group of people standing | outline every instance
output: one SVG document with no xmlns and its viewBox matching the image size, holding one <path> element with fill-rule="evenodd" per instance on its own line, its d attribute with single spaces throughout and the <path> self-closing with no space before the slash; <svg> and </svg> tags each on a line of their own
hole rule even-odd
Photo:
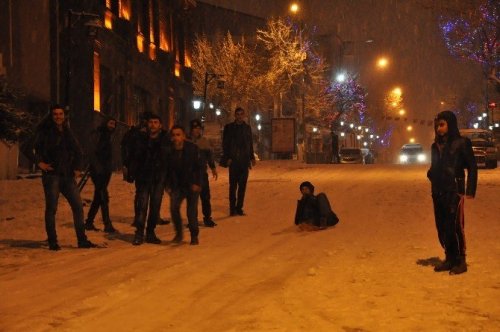
<svg viewBox="0 0 500 332">
<path fill-rule="evenodd" d="M 142 115 L 140 123 L 129 130 L 122 139 L 121 146 L 124 180 L 135 184 L 134 211 L 133 225 L 136 229 L 132 244 L 140 246 L 143 242 L 158 244 L 162 242 L 154 232 L 160 220 L 160 210 L 164 192 L 168 192 L 170 199 L 170 213 L 175 232 L 172 242 L 178 244 L 183 242 L 183 228 L 180 210 L 182 202 L 186 200 L 188 225 L 191 245 L 199 245 L 198 200 L 202 200 L 203 224 L 208 227 L 217 226 L 212 217 L 208 169 L 215 180 L 218 176 L 212 148 L 209 142 L 202 134 L 203 127 L 201 120 L 195 119 L 190 122 L 189 136 L 182 126 L 175 125 L 168 131 L 163 128 L 161 118 L 155 114 L 147 112 Z M 85 222 L 83 206 L 76 180 L 82 170 L 82 152 L 79 144 L 69 128 L 62 107 L 55 105 L 51 110 L 50 117 L 39 127 L 35 144 L 36 162 L 41 171 L 46 203 L 45 222 L 50 250 L 60 250 L 55 227 L 55 217 L 60 192 L 67 199 L 71 207 L 79 248 L 89 248 L 97 246 L 86 238 L 85 230 L 99 230 L 93 222 L 100 208 L 106 234 L 116 232 L 110 219 L 108 186 L 112 173 L 112 138 L 117 122 L 112 118 L 106 118 L 101 125 L 92 132 L 87 151 L 90 176 L 94 185 L 94 196 Z M 238 107 L 235 111 L 235 121 L 225 126 L 223 136 L 223 164 L 229 168 L 229 215 L 244 215 L 243 205 L 249 168 L 255 165 L 251 128 L 244 120 L 245 111 Z"/>
<path fill-rule="evenodd" d="M 143 114 L 142 122 L 128 131 L 122 141 L 123 176 L 126 181 L 135 183 L 134 214 L 135 234 L 133 244 L 140 245 L 144 242 L 158 244 L 162 241 L 156 236 L 155 229 L 160 218 L 160 209 L 164 191 L 170 195 L 170 212 L 175 231 L 174 243 L 181 243 L 183 239 L 183 228 L 180 209 L 183 200 L 187 201 L 187 216 L 192 245 L 199 245 L 198 210 L 198 200 L 201 195 L 204 226 L 212 227 L 216 225 L 211 216 L 210 193 L 208 167 L 216 180 L 218 176 L 210 144 L 202 135 L 202 122 L 197 119 L 190 121 L 190 138 L 181 126 L 175 125 L 168 131 L 163 129 L 161 119 L 157 114 Z M 116 120 L 108 118 L 91 135 L 88 154 L 90 175 L 95 187 L 93 200 L 85 223 L 82 201 L 75 179 L 79 176 L 82 164 L 82 154 L 79 144 L 67 124 L 64 110 L 58 106 L 53 106 L 48 120 L 39 127 L 35 144 L 35 156 L 37 165 L 43 171 L 42 180 L 45 197 L 45 224 L 50 250 L 60 250 L 56 233 L 55 220 L 59 195 L 63 195 L 70 203 L 79 248 L 89 248 L 97 246 L 86 238 L 85 230 L 98 230 L 94 225 L 95 214 L 101 209 L 105 233 L 116 233 L 110 218 L 108 186 L 112 172 L 112 134 L 116 126 Z M 470 140 L 460 136 L 455 115 L 449 111 L 443 111 L 435 119 L 435 140 L 431 148 L 431 166 L 427 174 L 431 184 L 435 219 L 439 241 L 445 251 L 445 260 L 434 268 L 436 272 L 448 271 L 452 274 L 466 273 L 464 222 L 464 198 L 474 199 L 477 186 L 477 167 Z M 244 215 L 243 206 L 249 170 L 255 163 L 251 127 L 244 122 L 245 111 L 238 107 L 235 111 L 235 121 L 226 125 L 223 134 L 223 154 L 220 165 L 229 168 L 229 215 Z M 314 196 L 314 186 L 308 181 L 300 185 L 302 199 L 298 202 L 295 224 L 312 224 L 320 229 L 335 225 L 338 221 L 324 194 Z"/>
</svg>

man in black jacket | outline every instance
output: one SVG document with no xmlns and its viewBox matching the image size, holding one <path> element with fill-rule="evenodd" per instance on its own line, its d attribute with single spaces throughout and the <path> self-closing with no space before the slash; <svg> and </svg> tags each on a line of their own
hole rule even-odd
<svg viewBox="0 0 500 332">
<path fill-rule="evenodd" d="M 148 126 L 148 122 L 149 118 L 154 114 L 150 112 L 145 112 L 140 115 L 140 122 L 136 125 L 131 127 L 125 134 L 122 139 L 121 144 L 121 154 L 123 169 L 123 176 L 124 180 L 132 184 L 135 180 L 136 165 L 134 160 L 133 155 L 137 149 L 137 144 L 139 144 L 143 137 L 147 135 Z"/>
<path fill-rule="evenodd" d="M 166 176 L 166 162 L 168 151 L 168 140 L 162 133 L 162 126 L 160 116 L 152 114 L 148 121 L 148 132 L 147 136 L 139 136 L 135 148 L 132 153 L 131 162 L 134 166 L 134 173 L 136 190 L 135 197 L 135 212 L 134 225 L 136 228 L 135 236 L 133 242 L 134 245 L 141 245 L 144 241 L 144 230 L 146 230 L 146 236 L 145 241 L 149 243 L 160 244 L 161 240 L 156 236 L 155 231 L 159 216 Z M 146 215 L 147 217 L 147 227 L 146 224 Z"/>
<path fill-rule="evenodd" d="M 436 226 L 440 243 L 445 251 L 446 258 L 443 263 L 435 267 L 435 272 L 447 271 L 451 274 L 459 274 L 467 271 L 467 266 L 465 258 L 466 252 L 464 229 L 464 195 L 469 199 L 473 199 L 476 193 L 477 181 L 477 167 L 470 140 L 460 135 L 455 114 L 450 111 L 443 111 L 436 116 L 435 123 L 435 140 L 431 148 L 431 166 L 427 174 L 431 182 Z M 467 168 L 467 180 L 466 182 L 464 168 Z"/>
<path fill-rule="evenodd" d="M 197 119 L 195 119 L 190 122 L 190 140 L 198 146 L 200 157 L 200 161 L 202 168 L 201 190 L 200 195 L 203 217 L 204 215 L 204 225 L 207 227 L 213 227 L 217 225 L 213 220 L 211 214 L 212 212 L 210 198 L 211 200 L 209 178 L 207 170 L 209 166 L 214 180 L 217 180 L 218 176 L 213 156 L 213 150 L 208 139 L 205 138 L 202 134 L 203 127 L 201 121 Z"/>
<path fill-rule="evenodd" d="M 235 108 L 235 121 L 226 125 L 223 132 L 223 153 L 229 168 L 229 195 L 230 215 L 244 215 L 243 208 L 246 186 L 250 168 L 256 164 L 253 147 L 253 141 L 251 127 L 244 122 L 245 112 L 241 107 Z"/>
<path fill-rule="evenodd" d="M 198 147 L 193 143 L 186 140 L 186 136 L 184 130 L 181 126 L 176 125 L 171 128 L 170 134 L 172 143 L 167 163 L 168 171 L 168 178 L 166 186 L 166 190 L 170 195 L 170 204 L 171 218 L 175 228 L 176 234 L 172 242 L 177 243 L 181 243 L 183 239 L 183 234 L 182 221 L 180 213 L 180 206 L 185 198 L 187 202 L 187 211 L 188 225 L 191 236 L 191 245 L 199 245 L 198 235 L 199 231 L 198 224 L 198 199 L 201 188 L 202 167 L 200 161 Z"/>
<path fill-rule="evenodd" d="M 105 118 L 101 125 L 92 132 L 90 142 L 89 152 L 90 176 L 94 184 L 94 194 L 85 225 L 86 230 L 98 230 L 94 224 L 94 219 L 100 207 L 104 226 L 105 233 L 113 233 L 117 231 L 113 226 L 109 214 L 109 200 L 108 187 L 112 173 L 112 145 L 111 138 L 116 126 L 116 120 L 112 118 Z"/>
<path fill-rule="evenodd" d="M 51 108 L 50 117 L 38 128 L 37 137 L 35 143 L 35 155 L 37 166 L 43 171 L 42 180 L 46 202 L 45 211 L 45 225 L 48 238 L 49 249 L 57 251 L 61 249 L 58 242 L 55 224 L 55 216 L 57 209 L 59 194 L 61 193 L 66 198 L 72 209 L 74 225 L 79 248 L 89 248 L 97 246 L 88 240 L 85 233 L 83 207 L 79 191 L 76 184 L 75 177 L 80 176 L 82 154 L 79 144 L 66 123 L 64 110 L 60 106 L 56 105 Z"/>
</svg>

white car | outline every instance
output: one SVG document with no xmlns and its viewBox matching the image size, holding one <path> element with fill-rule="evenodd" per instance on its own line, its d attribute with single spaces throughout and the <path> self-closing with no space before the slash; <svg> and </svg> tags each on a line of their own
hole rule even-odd
<svg viewBox="0 0 500 332">
<path fill-rule="evenodd" d="M 423 164 L 427 162 L 427 157 L 423 150 L 422 144 L 406 144 L 402 146 L 399 157 L 400 164 Z"/>
</svg>

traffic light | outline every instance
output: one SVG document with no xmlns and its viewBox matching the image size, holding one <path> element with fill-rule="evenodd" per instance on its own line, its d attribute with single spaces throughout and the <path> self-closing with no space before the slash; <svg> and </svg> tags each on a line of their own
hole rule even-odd
<svg viewBox="0 0 500 332">
<path fill-rule="evenodd" d="M 491 109 L 495 109 L 496 107 L 496 102 L 489 102 L 488 104 L 488 108 Z"/>
</svg>

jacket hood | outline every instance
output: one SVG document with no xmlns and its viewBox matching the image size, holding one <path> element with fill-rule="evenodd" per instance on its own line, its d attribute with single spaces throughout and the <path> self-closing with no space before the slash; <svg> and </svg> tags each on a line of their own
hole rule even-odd
<svg viewBox="0 0 500 332">
<path fill-rule="evenodd" d="M 450 141 L 460 137 L 460 133 L 458 128 L 458 124 L 456 116 L 452 111 L 443 111 L 439 113 L 438 113 L 435 119 L 435 141 L 438 142 L 440 141 L 440 137 L 437 133 L 437 129 L 436 125 L 439 120 L 443 120 L 447 122 L 448 127 L 447 140 Z"/>
</svg>

